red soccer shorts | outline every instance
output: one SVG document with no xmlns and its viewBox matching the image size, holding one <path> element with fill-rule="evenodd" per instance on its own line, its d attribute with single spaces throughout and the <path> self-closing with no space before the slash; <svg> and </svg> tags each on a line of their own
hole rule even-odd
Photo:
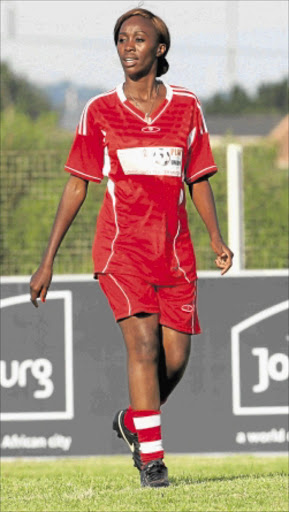
<svg viewBox="0 0 289 512">
<path fill-rule="evenodd" d="M 151 284 L 136 276 L 115 274 L 98 274 L 99 283 L 108 300 L 116 321 L 123 319 L 142 312 L 159 314 L 159 324 L 172 328 L 181 332 L 192 334 L 199 334 L 201 331 L 198 318 L 197 309 L 197 283 L 196 281 L 167 286 L 160 286 Z"/>
</svg>

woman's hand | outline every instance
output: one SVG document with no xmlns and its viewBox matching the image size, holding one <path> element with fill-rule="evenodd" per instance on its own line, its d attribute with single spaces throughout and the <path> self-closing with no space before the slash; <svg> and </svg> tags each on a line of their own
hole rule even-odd
<svg viewBox="0 0 289 512">
<path fill-rule="evenodd" d="M 37 298 L 40 298 L 42 302 L 45 302 L 46 297 L 48 289 L 50 285 L 52 277 L 52 266 L 48 265 L 45 266 L 41 264 L 38 269 L 32 276 L 30 282 L 30 291 L 31 301 L 34 306 L 38 308 Z"/>
<path fill-rule="evenodd" d="M 220 233 L 214 199 L 213 193 L 208 179 L 203 179 L 195 182 L 194 184 L 190 185 L 190 193 L 198 212 L 206 226 L 211 240 L 211 246 L 213 250 L 217 255 L 215 262 L 218 268 L 222 269 L 221 275 L 226 273 L 232 265 L 233 253 L 226 245 L 223 240 Z"/>
<path fill-rule="evenodd" d="M 234 254 L 233 253 L 227 246 L 222 239 L 222 238 L 217 237 L 219 238 L 213 239 L 211 241 L 211 246 L 213 250 L 217 255 L 215 262 L 218 268 L 222 269 L 221 275 L 223 275 L 231 268 L 233 261 Z"/>
</svg>

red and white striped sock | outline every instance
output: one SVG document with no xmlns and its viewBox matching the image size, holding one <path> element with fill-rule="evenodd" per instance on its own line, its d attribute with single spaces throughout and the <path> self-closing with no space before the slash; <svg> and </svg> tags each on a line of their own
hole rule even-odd
<svg viewBox="0 0 289 512">
<path fill-rule="evenodd" d="M 133 421 L 133 417 L 134 411 L 131 406 L 129 406 L 124 416 L 124 423 L 125 425 L 131 432 L 136 433 L 136 429 Z"/>
<path fill-rule="evenodd" d="M 135 433 L 137 432 L 134 424 L 133 417 L 135 411 L 132 409 L 131 405 L 129 405 L 124 416 L 124 423 L 127 428 L 132 432 Z M 163 406 L 166 402 L 168 400 L 164 399 L 166 400 L 162 401 L 160 405 Z"/>
<path fill-rule="evenodd" d="M 133 410 L 133 419 L 140 445 L 140 453 L 143 464 L 145 464 L 152 460 L 164 458 L 164 452 L 162 444 L 161 425 L 161 411 L 149 410 Z"/>
</svg>

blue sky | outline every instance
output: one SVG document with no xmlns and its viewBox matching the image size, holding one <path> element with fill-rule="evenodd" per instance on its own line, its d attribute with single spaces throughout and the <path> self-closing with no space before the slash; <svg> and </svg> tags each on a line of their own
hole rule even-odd
<svg viewBox="0 0 289 512">
<path fill-rule="evenodd" d="M 62 80 L 68 80 L 84 86 L 109 89 L 122 81 L 123 76 L 113 42 L 112 31 L 117 17 L 127 10 L 140 4 L 162 17 L 169 27 L 172 38 L 172 46 L 168 55 L 171 70 L 163 77 L 168 83 L 187 86 L 203 98 L 220 89 L 226 92 L 232 81 L 236 81 L 253 93 L 260 82 L 279 80 L 288 73 L 288 2 L 283 0 L 232 0 L 228 2 L 224 0 L 150 1 L 140 1 L 58 0 L 1 0 L 1 25 L 2 39 L 1 58 L 10 62 L 12 68 L 38 84 L 52 83 Z M 236 57 L 228 71 L 228 44 L 236 47 Z M 12 11 L 15 25 L 15 34 L 9 27 L 9 15 Z"/>
</svg>

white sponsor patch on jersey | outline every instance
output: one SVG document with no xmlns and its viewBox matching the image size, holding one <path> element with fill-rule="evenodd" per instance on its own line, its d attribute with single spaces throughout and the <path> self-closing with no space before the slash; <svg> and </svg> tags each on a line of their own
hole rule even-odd
<svg viewBox="0 0 289 512">
<path fill-rule="evenodd" d="M 182 157 L 183 149 L 176 147 L 135 147 L 137 148 L 132 148 L 117 150 L 117 155 L 123 170 L 124 174 L 149 175 L 164 176 L 181 177 L 182 167 Z"/>
</svg>

